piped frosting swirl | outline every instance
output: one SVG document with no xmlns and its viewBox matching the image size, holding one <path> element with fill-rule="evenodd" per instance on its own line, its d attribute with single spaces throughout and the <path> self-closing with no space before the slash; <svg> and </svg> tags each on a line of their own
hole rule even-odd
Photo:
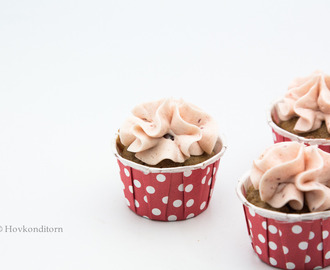
<svg viewBox="0 0 330 270">
<path fill-rule="evenodd" d="M 295 125 L 294 130 L 299 133 L 309 132 L 320 128 L 323 121 L 325 121 L 327 128 L 327 130 L 330 134 L 330 76 L 320 71 L 316 71 L 309 76 L 295 79 L 289 86 L 286 94 L 283 100 L 276 105 L 276 110 L 281 121 L 286 121 L 296 116 L 299 118 Z"/>
<path fill-rule="evenodd" d="M 192 155 L 200 155 L 205 152 L 211 154 L 215 146 L 218 136 L 218 127 L 213 118 L 197 107 L 180 99 L 176 100 L 172 99 L 162 99 L 157 101 L 145 103 L 137 106 L 132 110 L 132 115 L 124 123 L 119 131 L 119 135 L 121 142 L 124 146 L 128 146 L 127 150 L 136 153 L 135 156 L 140 160 L 150 165 L 155 165 L 165 159 L 169 159 L 175 162 L 182 163 Z"/>
<path fill-rule="evenodd" d="M 317 146 L 308 146 L 295 142 L 284 142 L 275 144 L 267 149 L 258 159 L 254 161 L 250 176 L 251 181 L 255 189 L 259 190 L 260 198 L 275 208 L 280 208 L 288 203 L 294 210 L 301 210 L 305 203 L 311 212 L 326 210 L 330 208 L 330 154 L 318 149 Z"/>
</svg>

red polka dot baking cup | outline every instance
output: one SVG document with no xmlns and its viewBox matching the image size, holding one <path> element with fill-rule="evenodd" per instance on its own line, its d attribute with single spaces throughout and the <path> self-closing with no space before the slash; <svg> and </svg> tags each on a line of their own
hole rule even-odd
<svg viewBox="0 0 330 270">
<path fill-rule="evenodd" d="M 222 136 L 218 140 L 215 147 L 216 155 L 202 163 L 196 165 L 171 168 L 155 168 L 141 165 L 123 158 L 118 154 L 118 150 L 114 141 L 114 150 L 120 170 L 120 176 L 123 183 L 123 189 L 126 202 L 129 208 L 138 215 L 154 220 L 167 221 L 185 220 L 196 216 L 206 210 L 209 204 L 213 191 L 220 160 L 227 147 Z"/>
<path fill-rule="evenodd" d="M 270 106 L 270 108 L 267 113 L 267 120 L 269 125 L 272 129 L 273 139 L 274 143 L 289 141 L 295 141 L 306 144 L 307 145 L 318 145 L 319 148 L 326 152 L 330 152 L 330 140 L 324 139 L 310 139 L 300 136 L 291 133 L 279 127 L 276 123 L 277 123 L 279 122 L 279 118 L 276 112 L 275 108 L 275 104 L 276 104 L 280 101 L 277 101 Z"/>
<path fill-rule="evenodd" d="M 248 171 L 241 179 L 237 187 L 237 194 L 243 204 L 247 227 L 253 249 L 262 261 L 272 266 L 283 269 L 320 269 L 330 265 L 330 211 L 326 211 L 306 214 L 288 214 L 267 210 L 256 206 L 248 202 L 245 197 L 245 193 L 247 189 L 251 184 Z"/>
</svg>

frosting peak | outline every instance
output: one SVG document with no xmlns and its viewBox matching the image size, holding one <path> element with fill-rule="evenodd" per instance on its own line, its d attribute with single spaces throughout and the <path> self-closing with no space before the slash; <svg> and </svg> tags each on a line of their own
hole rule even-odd
<svg viewBox="0 0 330 270">
<path fill-rule="evenodd" d="M 150 165 L 155 165 L 165 159 L 169 159 L 175 162 L 182 163 L 192 155 L 200 155 L 205 152 L 211 155 L 218 137 L 218 128 L 216 122 L 207 114 L 197 107 L 182 100 L 168 99 L 164 99 L 146 103 L 136 106 L 132 111 L 132 115 L 124 123 L 120 129 L 119 134 L 120 139 L 123 145 L 128 146 L 127 150 L 136 153 L 135 156 L 142 161 Z"/>
<path fill-rule="evenodd" d="M 325 121 L 329 134 L 330 132 L 330 76 L 320 71 L 316 71 L 309 76 L 295 79 L 289 86 L 283 101 L 279 102 L 276 107 L 279 117 L 282 121 L 286 121 L 295 116 L 299 118 L 294 128 L 296 132 L 302 133 L 315 130 L 321 127 L 322 122 Z"/>
<path fill-rule="evenodd" d="M 255 189 L 259 190 L 261 199 L 277 209 L 288 203 L 294 210 L 301 210 L 305 203 L 311 212 L 330 209 L 330 154 L 318 149 L 317 146 L 308 146 L 295 142 L 285 142 L 283 143 L 278 143 L 268 148 L 253 164 L 250 177 L 252 183 Z"/>
</svg>

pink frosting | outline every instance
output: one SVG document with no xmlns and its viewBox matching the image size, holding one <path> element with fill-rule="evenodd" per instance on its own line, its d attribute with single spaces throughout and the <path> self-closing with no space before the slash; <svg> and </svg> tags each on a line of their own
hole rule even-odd
<svg viewBox="0 0 330 270">
<path fill-rule="evenodd" d="M 322 211 L 330 208 L 330 154 L 318 149 L 317 146 L 306 146 L 297 142 L 285 142 L 275 144 L 267 149 L 258 159 L 254 161 L 250 177 L 252 183 L 255 189 L 259 190 L 261 199 L 275 208 L 279 208 L 288 203 L 294 210 L 301 210 L 305 202 L 311 212 L 318 211 Z"/>
<path fill-rule="evenodd" d="M 168 99 L 164 99 L 153 102 L 145 103 L 137 106 L 132 110 L 133 115 L 126 120 L 120 129 L 119 136 L 123 145 L 128 146 L 128 151 L 136 153 L 135 156 L 142 161 L 150 165 L 155 165 L 165 159 L 169 159 L 179 163 L 183 162 L 192 155 L 200 155 L 205 152 L 211 154 L 215 146 L 218 136 L 218 127 L 215 121 L 207 114 L 197 107 L 182 100 Z"/>
<path fill-rule="evenodd" d="M 316 71 L 307 77 L 295 79 L 290 85 L 283 101 L 279 102 L 276 107 L 279 118 L 283 121 L 288 120 L 297 115 L 299 118 L 294 128 L 296 132 L 302 133 L 315 130 L 319 128 L 324 120 L 328 131 L 330 133 L 330 76 L 320 71 Z"/>
</svg>

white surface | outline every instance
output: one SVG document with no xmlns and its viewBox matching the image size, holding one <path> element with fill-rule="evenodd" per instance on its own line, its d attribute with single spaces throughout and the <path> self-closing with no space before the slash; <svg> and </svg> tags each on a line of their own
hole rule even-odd
<svg viewBox="0 0 330 270">
<path fill-rule="evenodd" d="M 236 180 L 251 166 L 251 162 L 272 142 L 272 135 L 266 123 L 265 111 L 269 103 L 283 95 L 292 78 L 309 74 L 317 68 L 330 73 L 329 48 L 330 2 L 324 1 L 65 1 L 0 1 L 0 226 L 50 226 L 63 228 L 64 233 L 0 233 L 0 269 L 266 269 L 270 268 L 260 261 L 251 249 L 241 205 L 235 193 Z M 114 134 L 134 106 L 142 102 L 169 96 L 181 97 L 203 108 L 217 119 L 229 145 L 220 165 L 220 171 L 210 205 L 206 212 L 188 221 L 167 223 L 150 221 L 135 215 L 125 205 L 117 165 L 110 146 Z"/>
</svg>

